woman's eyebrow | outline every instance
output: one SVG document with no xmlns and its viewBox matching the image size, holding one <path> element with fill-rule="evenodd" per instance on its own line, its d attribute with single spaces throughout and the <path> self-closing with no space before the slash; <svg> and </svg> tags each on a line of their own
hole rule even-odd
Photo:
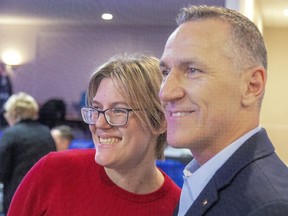
<svg viewBox="0 0 288 216">
<path fill-rule="evenodd" d="M 116 101 L 111 103 L 110 102 L 109 106 L 114 107 L 120 105 L 127 106 L 128 104 L 126 102 L 122 101 Z M 101 102 L 93 100 L 92 103 L 93 106 L 100 106 L 98 105 L 102 106 L 103 104 Z"/>
</svg>

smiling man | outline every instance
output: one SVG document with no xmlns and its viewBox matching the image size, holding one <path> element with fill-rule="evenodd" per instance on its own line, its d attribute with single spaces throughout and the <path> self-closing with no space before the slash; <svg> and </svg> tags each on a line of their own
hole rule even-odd
<svg viewBox="0 0 288 216">
<path fill-rule="evenodd" d="M 164 107 L 168 126 L 167 131 L 167 141 L 173 147 L 190 149 L 194 157 L 184 170 L 184 181 L 179 206 L 175 211 L 174 215 L 230 215 L 286 215 L 288 211 L 288 171 L 286 166 L 277 156 L 265 130 L 259 126 L 259 120 L 261 105 L 264 94 L 267 75 L 267 55 L 263 37 L 255 25 L 247 18 L 235 11 L 226 8 L 202 6 L 192 6 L 187 8 L 183 8 L 177 19 L 179 26 L 170 36 L 166 43 L 160 64 L 164 77 L 160 93 L 160 98 Z"/>
</svg>

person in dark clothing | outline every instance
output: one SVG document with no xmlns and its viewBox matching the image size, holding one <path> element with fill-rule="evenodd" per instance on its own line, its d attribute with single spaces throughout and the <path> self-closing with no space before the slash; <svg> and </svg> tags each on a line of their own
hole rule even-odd
<svg viewBox="0 0 288 216">
<path fill-rule="evenodd" d="M 37 121 L 39 108 L 37 103 L 33 97 L 25 93 L 21 92 L 11 96 L 4 105 L 5 114 L 4 115 L 10 127 L 4 128 L 0 143 L 0 182 L 3 182 L 4 186 L 4 212 L 6 215 L 14 193 L 17 187 L 25 175 L 36 162 L 43 156 L 52 151 L 56 150 L 55 144 L 50 132 L 50 130 L 47 126 L 43 125 Z"/>
<path fill-rule="evenodd" d="M 50 99 L 47 101 L 40 107 L 39 112 L 39 116 L 38 121 L 43 124 L 48 126 L 51 129 L 56 126 L 63 124 L 65 120 L 66 110 L 66 104 L 62 99 L 52 98 L 54 99 Z"/>
<path fill-rule="evenodd" d="M 6 71 L 5 64 L 1 62 L 0 63 L 0 128 L 4 128 L 4 127 L 8 126 L 8 125 L 3 115 L 4 111 L 3 106 L 4 104 L 12 94 L 12 84 L 10 79 Z"/>
</svg>

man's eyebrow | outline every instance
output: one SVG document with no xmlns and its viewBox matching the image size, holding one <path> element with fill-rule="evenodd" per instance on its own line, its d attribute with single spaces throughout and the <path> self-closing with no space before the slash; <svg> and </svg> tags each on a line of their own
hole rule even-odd
<svg viewBox="0 0 288 216">
<path fill-rule="evenodd" d="M 182 67 L 185 66 L 192 64 L 195 64 L 195 61 L 191 60 L 187 60 L 189 59 L 181 61 L 180 62 L 176 62 L 176 66 Z M 165 68 L 169 68 L 169 67 L 165 62 L 161 61 L 160 60 L 159 66 Z"/>
<path fill-rule="evenodd" d="M 165 62 L 161 61 L 160 60 L 159 66 L 162 67 L 167 67 L 167 64 Z"/>
</svg>

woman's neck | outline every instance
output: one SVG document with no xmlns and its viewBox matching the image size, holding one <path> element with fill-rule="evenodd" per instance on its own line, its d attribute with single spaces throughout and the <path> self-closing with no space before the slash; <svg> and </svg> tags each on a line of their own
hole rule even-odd
<svg viewBox="0 0 288 216">
<path fill-rule="evenodd" d="M 136 194 L 145 194 L 150 193 L 160 188 L 162 185 L 164 181 L 164 177 L 160 170 L 155 166 L 157 165 L 153 166 L 150 165 L 145 168 L 137 168 L 128 170 L 128 171 L 105 168 L 105 171 L 109 178 L 117 185 L 123 189 Z"/>
</svg>

